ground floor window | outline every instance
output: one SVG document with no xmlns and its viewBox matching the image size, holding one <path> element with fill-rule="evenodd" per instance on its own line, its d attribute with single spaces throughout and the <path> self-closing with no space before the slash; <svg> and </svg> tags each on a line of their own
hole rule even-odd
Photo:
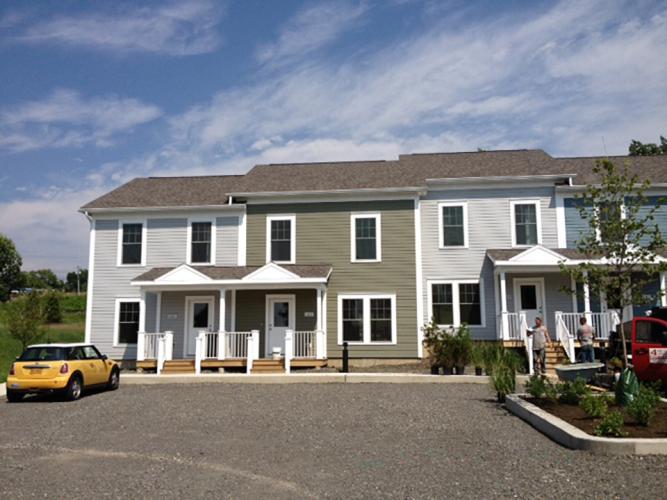
<svg viewBox="0 0 667 500">
<path fill-rule="evenodd" d="M 395 295 L 371 294 L 341 294 L 338 299 L 338 318 L 339 344 L 345 342 L 363 344 L 396 344 L 396 302 Z"/>
<path fill-rule="evenodd" d="M 115 344 L 136 344 L 138 335 L 140 318 L 140 303 L 139 299 L 118 299 L 116 302 Z"/>
<path fill-rule="evenodd" d="M 458 326 L 465 323 L 471 326 L 484 326 L 484 313 L 483 284 L 481 280 L 466 280 L 448 281 L 430 281 L 428 286 L 430 315 L 438 325 L 443 327 Z"/>
</svg>

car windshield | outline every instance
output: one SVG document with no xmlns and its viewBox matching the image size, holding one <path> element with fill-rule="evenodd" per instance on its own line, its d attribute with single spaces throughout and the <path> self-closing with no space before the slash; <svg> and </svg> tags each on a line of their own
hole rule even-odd
<svg viewBox="0 0 667 500">
<path fill-rule="evenodd" d="M 23 352 L 18 361 L 60 361 L 65 360 L 65 349 L 61 347 L 30 347 Z"/>
</svg>

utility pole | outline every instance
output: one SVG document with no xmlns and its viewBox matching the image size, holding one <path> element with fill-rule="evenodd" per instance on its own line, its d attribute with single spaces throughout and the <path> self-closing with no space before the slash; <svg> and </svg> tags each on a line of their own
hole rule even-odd
<svg viewBox="0 0 667 500">
<path fill-rule="evenodd" d="M 77 283 L 77 295 L 80 295 L 80 267 L 78 266 L 76 267 Z"/>
</svg>

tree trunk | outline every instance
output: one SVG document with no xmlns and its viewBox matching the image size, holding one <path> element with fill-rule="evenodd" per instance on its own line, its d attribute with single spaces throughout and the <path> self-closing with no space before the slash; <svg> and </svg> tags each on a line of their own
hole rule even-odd
<svg viewBox="0 0 667 500">
<path fill-rule="evenodd" d="M 621 308 L 620 316 L 621 320 L 621 337 L 623 352 L 623 367 L 627 369 L 627 361 L 628 357 L 626 340 L 625 331 L 625 323 L 623 320 L 623 314 L 624 308 Z"/>
</svg>

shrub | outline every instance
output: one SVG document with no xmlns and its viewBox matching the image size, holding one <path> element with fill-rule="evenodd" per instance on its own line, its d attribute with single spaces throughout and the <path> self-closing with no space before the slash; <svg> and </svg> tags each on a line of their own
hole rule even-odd
<svg viewBox="0 0 667 500">
<path fill-rule="evenodd" d="M 43 323 L 43 315 L 39 296 L 34 292 L 7 303 L 3 309 L 4 322 L 7 330 L 12 337 L 21 342 L 23 349 L 38 339 L 43 333 L 42 325 Z"/>
<path fill-rule="evenodd" d="M 513 351 L 501 347 L 498 351 L 496 359 L 494 363 L 491 367 L 491 383 L 497 395 L 499 401 L 504 401 L 506 395 L 514 392 L 516 388 L 516 372 L 521 369 L 523 362 L 521 358 Z"/>
<path fill-rule="evenodd" d="M 623 431 L 624 420 L 622 414 L 618 411 L 613 411 L 606 414 L 605 416 L 598 426 L 594 429 L 594 433 L 596 436 L 617 437 L 622 437 L 627 434 Z"/>
<path fill-rule="evenodd" d="M 473 344 L 471 352 L 471 357 L 470 362 L 477 368 L 482 368 L 484 365 L 484 355 L 485 345 L 478 342 Z"/>
<path fill-rule="evenodd" d="M 580 408 L 590 417 L 597 418 L 601 418 L 607 415 L 609 399 L 605 396 L 596 396 L 592 394 L 588 394 L 582 398 L 579 404 Z"/>
<path fill-rule="evenodd" d="M 503 347 L 499 344 L 494 342 L 489 342 L 484 345 L 483 352 L 483 360 L 484 368 L 487 374 L 487 375 L 491 375 L 493 370 L 493 366 L 497 363 L 501 356 L 503 351 Z"/>
<path fill-rule="evenodd" d="M 61 297 L 59 293 L 51 291 L 42 296 L 42 305 L 45 323 L 58 323 L 62 322 Z"/>
<path fill-rule="evenodd" d="M 525 389 L 528 394 L 535 398 L 541 398 L 545 396 L 547 388 L 547 380 L 539 375 L 532 375 L 526 383 L 525 385 Z"/>
<path fill-rule="evenodd" d="M 578 378 L 573 382 L 566 381 L 557 385 L 559 395 L 558 399 L 562 404 L 578 405 L 581 398 L 591 394 L 591 390 L 588 388 L 584 379 Z"/>
<path fill-rule="evenodd" d="M 655 414 L 656 408 L 659 402 L 659 395 L 652 387 L 645 385 L 641 385 L 637 394 L 631 402 L 627 406 L 627 413 L 639 424 L 646 427 Z"/>
<path fill-rule="evenodd" d="M 472 338 L 471 338 L 467 324 L 462 324 L 457 330 L 452 339 L 453 359 L 454 365 L 458 367 L 465 366 L 470 363 L 472 354 L 473 344 Z"/>
</svg>

